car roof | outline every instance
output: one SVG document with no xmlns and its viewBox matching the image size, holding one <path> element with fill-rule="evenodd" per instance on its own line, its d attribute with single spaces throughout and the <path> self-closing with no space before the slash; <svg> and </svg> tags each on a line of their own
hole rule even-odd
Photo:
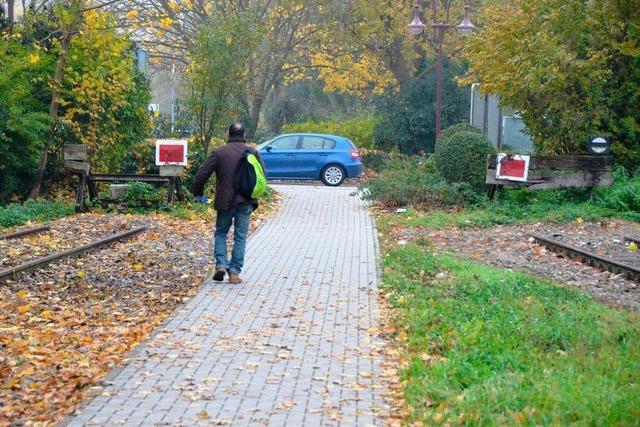
<svg viewBox="0 0 640 427">
<path fill-rule="evenodd" d="M 289 133 L 285 134 L 281 134 L 276 136 L 271 139 L 274 139 L 279 138 L 285 136 L 314 136 L 327 138 L 332 139 L 345 140 L 345 141 L 349 139 L 345 137 L 337 135 L 330 134 L 312 133 Z"/>
</svg>

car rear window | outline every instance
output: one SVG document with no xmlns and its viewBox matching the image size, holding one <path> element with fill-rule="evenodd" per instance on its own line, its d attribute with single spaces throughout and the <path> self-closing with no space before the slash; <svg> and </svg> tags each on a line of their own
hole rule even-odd
<svg viewBox="0 0 640 427">
<path fill-rule="evenodd" d="M 323 137 L 309 135 L 305 135 L 303 138 L 302 143 L 302 149 L 313 150 L 321 149 L 323 148 L 323 144 L 325 140 Z"/>
<path fill-rule="evenodd" d="M 334 149 L 336 145 L 336 142 L 333 140 L 329 139 L 325 139 L 324 142 L 324 149 Z"/>
</svg>

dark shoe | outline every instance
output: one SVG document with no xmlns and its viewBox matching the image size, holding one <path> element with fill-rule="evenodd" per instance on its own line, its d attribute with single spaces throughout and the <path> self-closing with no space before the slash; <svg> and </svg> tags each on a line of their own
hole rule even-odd
<svg viewBox="0 0 640 427">
<path fill-rule="evenodd" d="M 213 280 L 216 281 L 220 282 L 223 281 L 226 273 L 226 270 L 224 269 L 216 269 L 216 270 L 213 276 Z"/>
<path fill-rule="evenodd" d="M 237 284 L 242 283 L 242 279 L 240 278 L 239 274 L 232 272 L 230 272 L 229 275 L 229 283 L 232 284 Z"/>
</svg>

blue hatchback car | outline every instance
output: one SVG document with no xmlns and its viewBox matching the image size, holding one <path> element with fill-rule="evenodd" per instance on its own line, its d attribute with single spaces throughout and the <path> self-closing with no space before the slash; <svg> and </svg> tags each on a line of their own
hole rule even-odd
<svg viewBox="0 0 640 427">
<path fill-rule="evenodd" d="M 340 186 L 346 178 L 355 178 L 360 177 L 362 168 L 357 147 L 348 139 L 342 136 L 319 134 L 284 134 L 276 137 L 259 145 L 257 148 L 265 164 L 269 179 L 288 179 L 313 180 L 320 179 L 326 186 Z"/>
</svg>

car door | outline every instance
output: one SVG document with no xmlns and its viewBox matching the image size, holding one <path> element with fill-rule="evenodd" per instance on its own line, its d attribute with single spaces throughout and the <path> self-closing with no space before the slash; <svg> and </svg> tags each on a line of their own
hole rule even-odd
<svg viewBox="0 0 640 427">
<path fill-rule="evenodd" d="M 303 135 L 300 147 L 297 156 L 297 175 L 302 178 L 318 179 L 322 168 L 326 162 L 327 156 L 327 151 L 323 149 L 325 139 L 324 137 L 315 135 Z"/>
<path fill-rule="evenodd" d="M 259 151 L 265 164 L 267 171 L 268 178 L 288 178 L 295 177 L 296 159 L 296 155 L 300 137 L 299 135 L 287 135 L 275 139 Z"/>
</svg>

